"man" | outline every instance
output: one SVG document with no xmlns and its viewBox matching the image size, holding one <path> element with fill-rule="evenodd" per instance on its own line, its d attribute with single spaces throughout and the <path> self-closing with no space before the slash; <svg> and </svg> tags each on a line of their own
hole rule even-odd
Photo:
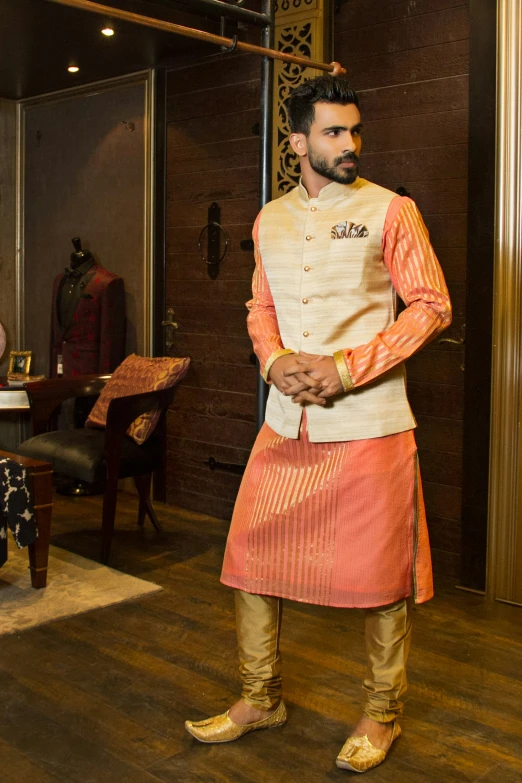
<svg viewBox="0 0 522 783">
<path fill-rule="evenodd" d="M 254 225 L 256 264 L 247 326 L 265 379 L 271 383 L 265 423 L 256 440 L 239 493 L 227 544 L 221 581 L 235 588 L 242 697 L 226 714 L 186 726 L 192 735 L 204 742 L 227 742 L 255 729 L 284 724 L 287 715 L 281 697 L 279 642 L 282 598 L 332 606 L 365 608 L 369 671 L 363 685 L 366 695 L 364 713 L 337 758 L 337 766 L 360 772 L 380 764 L 401 730 L 396 722 L 406 684 L 405 668 L 411 633 L 411 603 L 427 601 L 433 594 L 430 553 L 413 429 L 416 425 L 405 394 L 404 360 L 444 330 L 451 322 L 451 309 L 445 281 L 415 203 L 358 177 L 362 125 L 356 95 L 343 79 L 326 76 L 307 81 L 292 92 L 288 102 L 292 148 L 300 159 L 302 179 L 298 187 L 264 207 Z M 396 320 L 395 291 L 407 306 Z"/>
</svg>

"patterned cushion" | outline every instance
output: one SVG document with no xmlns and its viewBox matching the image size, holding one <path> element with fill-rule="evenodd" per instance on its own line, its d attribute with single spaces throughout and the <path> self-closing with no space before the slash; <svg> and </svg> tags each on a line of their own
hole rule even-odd
<svg viewBox="0 0 522 783">
<path fill-rule="evenodd" d="M 116 369 L 102 391 L 86 422 L 87 427 L 105 427 L 109 403 L 113 398 L 171 387 L 181 380 L 187 372 L 190 362 L 190 358 L 171 358 L 167 357 L 149 358 L 132 354 L 124 360 L 120 366 Z M 140 446 L 149 438 L 158 422 L 160 415 L 159 410 L 151 413 L 146 413 L 136 419 L 130 426 L 127 432 Z"/>
</svg>

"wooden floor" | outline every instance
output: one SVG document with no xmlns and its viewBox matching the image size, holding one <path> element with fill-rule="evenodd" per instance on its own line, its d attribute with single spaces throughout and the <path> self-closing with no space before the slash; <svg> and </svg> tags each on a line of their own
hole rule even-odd
<svg viewBox="0 0 522 783">
<path fill-rule="evenodd" d="M 360 710 L 360 682 L 364 674 L 363 618 L 361 612 L 286 603 L 282 642 L 289 721 L 285 727 L 252 734 L 234 743 L 214 746 L 198 744 L 183 729 L 184 718 L 199 719 L 226 709 L 238 693 L 232 590 L 220 585 L 218 578 L 228 523 L 171 508 L 157 506 L 167 532 L 157 538 L 149 527 L 142 534 L 135 526 L 135 498 L 122 496 L 112 557 L 113 567 L 162 585 L 163 593 L 63 620 L 0 640 L 0 783 L 200 783 L 315 783 L 348 779 L 354 774 L 336 769 L 335 758 Z M 413 647 L 410 658 L 410 687 L 402 735 L 384 765 L 366 774 L 365 780 L 393 783 L 512 783 L 522 780 L 522 609 L 498 604 L 487 606 L 481 597 L 440 585 L 436 599 L 416 610 Z M 100 498 L 68 499 L 56 497 L 53 543 L 89 557 L 97 558 Z"/>
</svg>

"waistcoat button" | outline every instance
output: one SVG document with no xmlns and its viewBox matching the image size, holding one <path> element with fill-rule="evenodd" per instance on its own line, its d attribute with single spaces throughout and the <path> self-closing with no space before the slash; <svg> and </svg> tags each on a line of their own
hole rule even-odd
<svg viewBox="0 0 522 783">
<path fill-rule="evenodd" d="M 309 241 L 313 238 L 312 237 L 311 235 L 307 235 L 306 238 L 307 241 Z"/>
<path fill-rule="evenodd" d="M 310 266 L 305 266 L 304 269 L 305 273 L 306 272 L 310 271 Z"/>
<path fill-rule="evenodd" d="M 309 332 L 308 331 L 304 331 L 303 334 L 304 337 L 308 337 L 309 336 Z"/>
<path fill-rule="evenodd" d="M 303 298 L 302 301 L 303 304 L 307 304 L 309 300 L 307 298 Z"/>
<path fill-rule="evenodd" d="M 311 210 L 313 212 L 317 211 L 317 209 L 314 205 L 313 207 L 312 205 Z"/>
</svg>

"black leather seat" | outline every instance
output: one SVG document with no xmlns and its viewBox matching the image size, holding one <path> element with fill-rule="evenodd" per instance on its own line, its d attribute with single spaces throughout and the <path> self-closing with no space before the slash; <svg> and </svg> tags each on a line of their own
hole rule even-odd
<svg viewBox="0 0 522 783">
<path fill-rule="evenodd" d="M 25 384 L 31 407 L 31 416 L 34 436 L 18 446 L 17 454 L 51 463 L 54 472 L 90 483 L 105 482 L 102 522 L 101 563 L 108 563 L 114 525 L 117 497 L 117 481 L 122 478 L 132 477 L 139 495 L 138 525 L 143 525 L 146 514 L 157 530 L 161 529 L 150 500 L 151 475 L 161 468 L 164 459 L 165 443 L 164 423 L 166 411 L 173 400 L 174 387 L 115 398 L 109 404 L 105 429 L 85 428 L 46 432 L 50 419 L 64 401 L 71 398 L 90 397 L 99 393 L 110 376 L 82 376 L 72 379 L 55 379 Z M 160 411 L 160 419 L 151 437 L 140 446 L 126 434 L 131 423 L 141 415 L 155 411 Z"/>
<path fill-rule="evenodd" d="M 67 430 L 44 433 L 31 438 L 20 445 L 16 451 L 20 455 L 49 462 L 53 466 L 53 471 L 92 484 L 105 482 L 107 478 L 107 463 L 105 457 L 105 430 L 90 428 Z M 118 479 L 154 472 L 161 465 L 161 456 L 157 439 L 147 441 L 141 446 L 128 436 L 124 436 L 121 442 L 121 447 L 118 471 Z"/>
</svg>

